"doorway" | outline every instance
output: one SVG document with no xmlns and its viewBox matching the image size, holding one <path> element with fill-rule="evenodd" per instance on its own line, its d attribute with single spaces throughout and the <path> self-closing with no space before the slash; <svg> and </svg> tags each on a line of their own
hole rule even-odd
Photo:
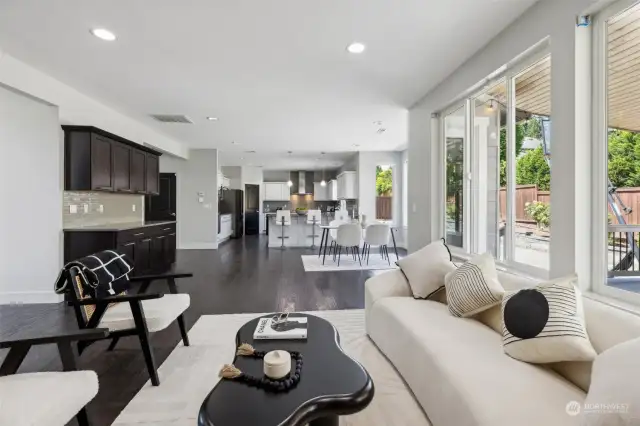
<svg viewBox="0 0 640 426">
<path fill-rule="evenodd" d="M 177 221 L 176 210 L 176 177 L 175 173 L 160 173 L 159 184 L 159 195 L 147 195 L 145 198 L 145 221 Z"/>
<path fill-rule="evenodd" d="M 255 184 L 245 184 L 246 203 L 245 214 L 245 231 L 246 235 L 255 235 L 259 234 L 259 213 L 260 209 L 259 204 L 259 190 L 260 186 Z"/>
</svg>

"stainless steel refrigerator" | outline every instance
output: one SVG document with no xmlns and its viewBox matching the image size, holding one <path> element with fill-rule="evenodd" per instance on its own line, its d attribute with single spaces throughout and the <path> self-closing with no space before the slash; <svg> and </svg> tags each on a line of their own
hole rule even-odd
<svg viewBox="0 0 640 426">
<path fill-rule="evenodd" d="M 230 214 L 232 215 L 232 224 L 233 231 L 230 238 L 241 238 L 244 233 L 244 194 L 242 190 L 226 189 L 220 191 L 219 200 L 219 215 Z M 220 230 L 220 222 L 218 225 Z"/>
</svg>

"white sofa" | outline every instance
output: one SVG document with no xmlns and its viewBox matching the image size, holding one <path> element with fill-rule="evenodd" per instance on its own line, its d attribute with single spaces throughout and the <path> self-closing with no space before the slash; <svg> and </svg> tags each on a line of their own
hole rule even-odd
<svg viewBox="0 0 640 426">
<path fill-rule="evenodd" d="M 580 424 L 580 416 L 567 415 L 566 406 L 571 400 L 583 404 L 590 382 L 591 362 L 570 362 L 541 366 L 521 362 L 504 354 L 501 339 L 500 306 L 495 307 L 471 319 L 462 319 L 451 316 L 444 302 L 414 299 L 407 281 L 399 269 L 371 277 L 365 284 L 366 329 L 370 337 L 401 374 L 434 426 L 567 426 Z M 585 298 L 584 303 L 587 328 L 592 344 L 598 353 L 619 343 L 640 336 L 640 317 L 595 301 Z M 506 290 L 534 285 L 538 283 L 499 271 L 499 279 Z"/>
</svg>

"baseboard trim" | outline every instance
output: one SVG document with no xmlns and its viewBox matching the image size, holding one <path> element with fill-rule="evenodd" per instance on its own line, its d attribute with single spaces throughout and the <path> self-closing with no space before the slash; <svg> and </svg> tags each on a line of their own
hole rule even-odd
<svg viewBox="0 0 640 426">
<path fill-rule="evenodd" d="M 218 248 L 218 244 L 217 242 L 215 243 L 183 243 L 178 246 L 178 249 L 187 250 L 214 250 Z"/>
<path fill-rule="evenodd" d="M 63 296 L 55 294 L 53 291 L 35 291 L 33 292 L 12 292 L 0 293 L 0 305 L 15 304 L 40 304 L 59 303 L 63 301 Z"/>
</svg>

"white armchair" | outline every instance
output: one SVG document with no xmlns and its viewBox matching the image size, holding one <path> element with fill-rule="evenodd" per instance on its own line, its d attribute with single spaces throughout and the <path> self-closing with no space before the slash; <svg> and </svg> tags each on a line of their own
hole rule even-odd
<svg viewBox="0 0 640 426">
<path fill-rule="evenodd" d="M 11 348 L 0 368 L 0 425 L 23 426 L 45 425 L 52 426 L 65 426 L 75 415 L 79 426 L 90 426 L 85 407 L 98 393 L 98 378 L 94 371 L 76 371 L 75 359 L 71 346 L 71 342 L 106 337 L 108 330 L 94 329 L 92 330 L 76 330 L 63 334 L 40 337 L 0 341 L 0 349 Z M 57 343 L 65 372 L 44 372 L 15 374 L 32 345 Z"/>
</svg>

